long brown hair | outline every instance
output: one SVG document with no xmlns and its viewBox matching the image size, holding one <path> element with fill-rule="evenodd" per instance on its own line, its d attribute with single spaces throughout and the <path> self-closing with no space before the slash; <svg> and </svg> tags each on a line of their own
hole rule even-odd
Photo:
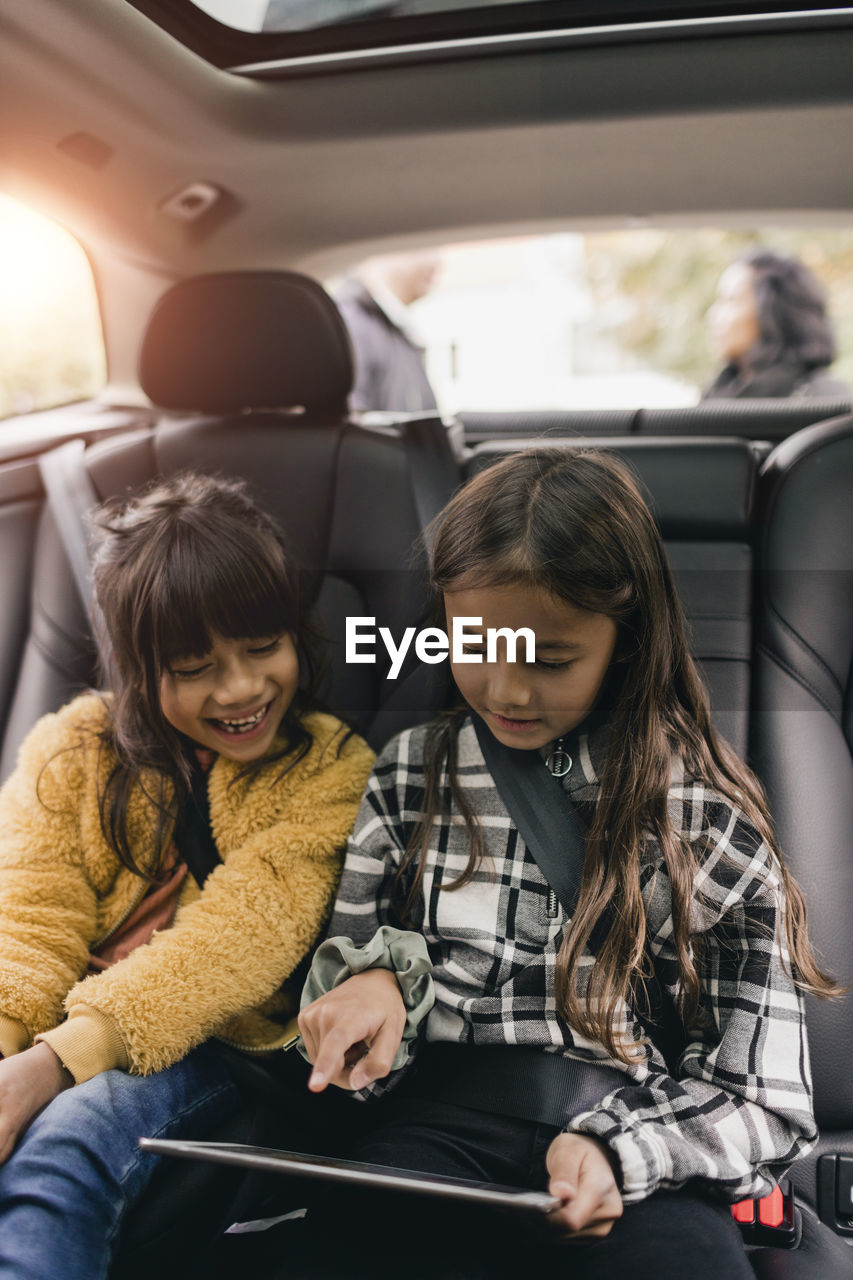
<svg viewBox="0 0 853 1280">
<path fill-rule="evenodd" d="M 806 937 L 804 896 L 783 863 L 773 837 L 766 800 L 759 782 L 712 726 L 707 694 L 688 649 L 681 608 L 657 526 L 627 468 L 607 452 L 542 449 L 511 456 L 488 468 L 459 491 L 436 521 L 432 581 L 435 591 L 524 584 L 582 609 L 610 616 L 620 627 L 615 659 L 605 684 L 609 729 L 599 800 L 590 830 L 578 905 L 557 957 L 555 981 L 558 1009 L 572 1028 L 597 1040 L 627 1062 L 631 1052 L 614 1031 L 621 1001 L 639 1002 L 650 971 L 646 950 L 646 919 L 641 887 L 643 849 L 649 836 L 660 845 L 671 886 L 674 943 L 680 976 L 679 1013 L 685 1024 L 698 1013 L 700 997 L 701 940 L 690 926 L 699 860 L 695 848 L 674 829 L 666 809 L 673 751 L 680 756 L 688 774 L 729 799 L 747 815 L 776 858 L 784 889 L 787 944 L 798 986 L 819 995 L 838 994 L 838 987 L 818 966 Z M 398 880 L 401 916 L 411 918 L 419 897 L 432 824 L 443 803 L 444 777 L 468 829 L 471 850 L 465 870 L 445 890 L 457 889 L 471 879 L 483 855 L 482 833 L 458 782 L 455 740 L 467 709 L 458 706 L 432 723 L 425 738 L 425 813 L 407 849 Z M 595 930 L 596 958 L 583 999 L 576 984 L 579 961 Z"/>
<path fill-rule="evenodd" d="M 241 769 L 238 778 L 256 772 L 272 760 L 296 753 L 288 768 L 308 751 L 312 740 L 298 713 L 312 703 L 322 653 L 308 616 L 316 588 L 312 577 L 299 570 L 275 521 L 255 504 L 243 482 L 188 472 L 155 484 L 128 500 L 106 503 L 93 517 L 97 539 L 92 572 L 104 630 L 100 648 L 106 659 L 107 723 L 101 735 L 102 760 L 110 761 L 98 794 L 102 829 L 124 865 L 144 878 L 155 878 L 178 811 L 190 791 L 194 748 L 165 718 L 160 703 L 160 678 L 175 659 L 208 653 L 215 634 L 233 640 L 291 633 L 299 656 L 301 690 L 283 718 L 277 751 Z M 157 818 L 151 866 L 141 868 L 134 859 L 128 827 L 128 804 L 133 788 L 142 784 Z"/>
</svg>

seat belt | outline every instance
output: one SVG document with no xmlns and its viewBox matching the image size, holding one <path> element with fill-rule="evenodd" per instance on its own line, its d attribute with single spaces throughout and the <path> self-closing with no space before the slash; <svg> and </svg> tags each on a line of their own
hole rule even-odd
<svg viewBox="0 0 853 1280">
<path fill-rule="evenodd" d="M 199 888 L 203 888 L 208 875 L 222 860 L 212 835 L 207 787 L 207 774 L 199 768 L 193 768 L 191 790 L 177 820 L 173 837 L 174 843 Z"/>
<path fill-rule="evenodd" d="M 85 464 L 85 442 L 77 438 L 39 456 L 38 464 L 49 507 L 67 557 L 78 593 L 86 612 L 96 644 L 101 633 L 100 612 L 95 597 L 91 573 L 87 528 L 87 518 L 100 501 Z"/>
<path fill-rule="evenodd" d="M 574 914 L 580 887 L 585 857 L 586 834 L 575 806 L 558 780 L 552 777 L 538 751 L 507 748 L 497 740 L 480 717 L 471 713 L 480 748 L 497 788 L 527 847 L 569 917 Z"/>
<path fill-rule="evenodd" d="M 585 854 L 585 832 L 576 808 L 557 778 L 552 776 L 537 752 L 506 748 L 492 734 L 481 718 L 471 713 L 480 748 L 499 793 L 532 856 L 569 916 L 576 907 Z M 790 1179 L 786 1179 L 764 1199 L 742 1201 L 730 1207 L 747 1244 L 792 1249 L 799 1243 L 801 1226 Z M 663 1056 L 672 1075 L 685 1042 L 685 1033 L 673 1002 L 654 975 L 653 958 L 647 946 L 646 950 L 652 962 L 652 979 L 646 984 L 650 1009 L 637 1009 L 639 1020 Z"/>
<path fill-rule="evenodd" d="M 445 426 L 439 418 L 433 416 L 408 419 L 398 425 L 403 440 L 412 496 L 426 560 L 431 563 L 432 548 L 429 527 L 459 486 L 462 478 Z M 430 718 L 444 705 L 445 667 L 435 668 L 420 662 L 412 645 L 405 658 L 394 688 L 385 699 L 366 730 L 368 741 L 379 750 L 391 736 L 402 730 Z M 427 620 L 423 615 L 417 622 L 422 627 Z M 425 578 L 427 570 L 418 568 Z"/>
<path fill-rule="evenodd" d="M 573 916 L 577 904 L 586 852 L 586 833 L 576 807 L 558 779 L 552 776 L 537 751 L 508 748 L 497 740 L 480 717 L 472 712 L 472 718 L 482 754 L 500 795 L 531 854 L 568 915 Z M 653 957 L 646 947 L 652 966 L 652 976 L 646 984 L 647 1006 L 636 1008 L 637 1015 L 650 1038 L 663 1055 L 670 1073 L 674 1073 L 678 1058 L 686 1043 L 684 1029 L 671 998 L 664 990 L 654 973 Z"/>
<path fill-rule="evenodd" d="M 447 429 L 439 418 L 433 416 L 407 420 L 401 424 L 416 514 L 428 557 L 432 549 L 426 534 L 431 523 L 446 504 L 463 479 L 455 458 Z"/>
</svg>

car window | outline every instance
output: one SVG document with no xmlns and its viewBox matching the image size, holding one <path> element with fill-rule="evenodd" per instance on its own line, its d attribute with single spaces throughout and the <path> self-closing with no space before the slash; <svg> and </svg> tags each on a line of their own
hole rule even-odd
<svg viewBox="0 0 853 1280">
<path fill-rule="evenodd" d="M 481 54 L 503 56 L 509 48 L 599 44 L 635 39 L 638 33 L 692 38 L 763 27 L 769 30 L 835 22 L 835 10 L 823 0 L 801 0 L 794 11 L 780 0 L 766 0 L 745 9 L 742 0 L 535 0 L 126 0 L 170 34 L 212 64 L 245 74 L 262 77 L 341 70 L 345 64 L 364 67 L 376 62 L 421 60 L 441 56 L 451 48 L 466 57 L 474 48 Z"/>
<path fill-rule="evenodd" d="M 709 333 L 708 316 L 723 272 L 733 262 L 762 248 L 802 262 L 822 286 L 839 353 L 829 369 L 835 383 L 853 385 L 853 231 L 835 228 L 663 229 L 647 226 L 610 231 L 570 232 L 437 246 L 423 252 L 434 271 L 423 293 L 406 307 L 405 325 L 410 337 L 423 349 L 429 380 L 443 412 L 557 409 L 673 408 L 696 404 L 717 376 L 721 365 Z M 390 259 L 373 259 L 367 264 L 353 264 L 352 273 L 364 272 L 372 281 Z M 336 277 L 327 283 L 338 295 L 345 277 Z"/>
<path fill-rule="evenodd" d="M 0 277 L 4 283 L 0 296 L 0 348 L 4 352 L 0 370 L 0 417 L 8 417 L 89 397 L 104 385 L 106 376 L 105 357 L 96 289 L 88 258 L 77 240 L 57 224 L 9 198 L 0 195 Z"/>
<path fill-rule="evenodd" d="M 743 7 L 738 0 L 719 0 L 711 6 L 699 0 L 659 0 L 655 5 L 645 0 L 490 0 L 172 0 L 170 8 L 186 22 L 194 10 L 210 17 L 237 33 L 282 33 L 325 32 L 325 49 L 347 48 L 354 28 L 364 27 L 371 43 L 378 47 L 403 39 L 420 42 L 456 36 L 501 36 L 511 32 L 590 27 L 595 29 L 640 23 L 668 23 L 712 16 L 718 20 L 737 18 Z M 161 0 L 132 0 L 166 26 L 168 17 Z M 818 8 L 818 4 L 808 0 L 801 9 Z M 772 13 L 776 5 L 761 6 Z"/>
</svg>

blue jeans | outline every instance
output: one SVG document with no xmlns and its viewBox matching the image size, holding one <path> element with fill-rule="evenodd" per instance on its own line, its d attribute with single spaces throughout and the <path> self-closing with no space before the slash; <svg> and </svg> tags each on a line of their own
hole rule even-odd
<svg viewBox="0 0 853 1280">
<path fill-rule="evenodd" d="M 61 1094 L 36 1118 L 5 1165 L 0 1166 L 0 1276 L 34 1280 L 106 1280 L 113 1248 L 125 1214 L 139 1201 L 161 1159 L 140 1151 L 136 1140 L 141 1136 L 204 1138 L 214 1136 L 216 1128 L 240 1102 L 242 1096 L 228 1066 L 215 1047 L 207 1043 L 170 1068 L 148 1077 L 136 1077 L 113 1069 Z"/>
</svg>

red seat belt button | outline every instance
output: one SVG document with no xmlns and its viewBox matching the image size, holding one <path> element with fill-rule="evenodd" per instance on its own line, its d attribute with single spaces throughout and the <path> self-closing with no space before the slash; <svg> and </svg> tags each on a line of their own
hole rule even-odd
<svg viewBox="0 0 853 1280">
<path fill-rule="evenodd" d="M 785 1215 L 782 1192 L 778 1186 L 771 1194 L 758 1201 L 758 1212 L 759 1222 L 765 1226 L 776 1227 L 781 1226 L 785 1219 Z"/>
<path fill-rule="evenodd" d="M 750 1225 L 755 1221 L 755 1214 L 754 1201 L 750 1199 L 736 1203 L 731 1206 L 734 1219 L 739 1223 Z"/>
</svg>

